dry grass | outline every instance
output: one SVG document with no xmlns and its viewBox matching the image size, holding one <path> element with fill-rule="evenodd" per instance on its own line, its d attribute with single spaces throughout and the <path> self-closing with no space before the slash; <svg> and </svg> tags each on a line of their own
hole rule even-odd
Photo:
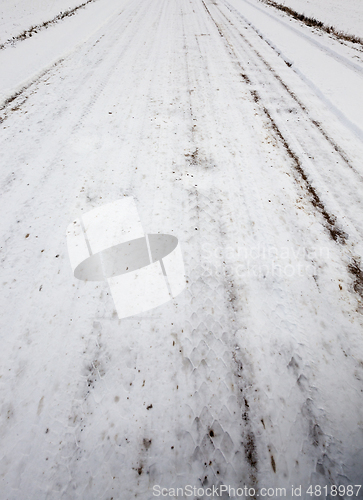
<svg viewBox="0 0 363 500">
<path fill-rule="evenodd" d="M 17 42 L 31 37 L 35 34 L 42 30 L 47 28 L 48 26 L 56 23 L 66 17 L 73 16 L 78 9 L 85 7 L 89 3 L 96 0 L 87 0 L 87 1 L 76 7 L 60 13 L 52 19 L 44 22 L 41 24 L 32 27 L 24 31 L 20 34 L 15 37 L 9 39 L 0 45 L 0 50 L 4 49 L 7 45 L 13 45 Z"/>
<path fill-rule="evenodd" d="M 295 19 L 298 20 L 311 27 L 317 28 L 327 33 L 335 36 L 336 38 L 353 43 L 363 45 L 363 39 L 353 35 L 348 34 L 339 30 L 333 26 L 329 26 L 318 20 L 304 15 L 304 14 L 299 13 L 287 6 L 276 2 L 273 0 L 259 0 L 266 4 L 284 12 Z"/>
</svg>

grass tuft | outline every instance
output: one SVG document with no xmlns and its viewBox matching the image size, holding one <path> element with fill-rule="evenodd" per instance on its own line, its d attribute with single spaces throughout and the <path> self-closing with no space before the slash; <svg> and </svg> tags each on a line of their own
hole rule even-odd
<svg viewBox="0 0 363 500">
<path fill-rule="evenodd" d="M 306 16 L 296 11 L 285 5 L 277 3 L 273 0 L 259 0 L 264 3 L 277 9 L 284 12 L 295 19 L 302 22 L 308 26 L 320 29 L 325 32 L 332 35 L 341 40 L 347 41 L 353 43 L 363 45 L 363 39 L 354 35 L 349 34 L 339 30 L 333 26 L 329 26 L 318 20 L 314 18 Z"/>
<path fill-rule="evenodd" d="M 29 29 L 25 30 L 17 36 L 7 40 L 2 44 L 0 44 L 0 50 L 4 49 L 7 45 L 13 45 L 17 42 L 31 37 L 39 31 L 43 29 L 46 29 L 49 25 L 54 24 L 59 21 L 66 17 L 74 15 L 76 11 L 84 7 L 89 3 L 96 0 L 87 0 L 87 1 L 78 6 L 63 12 L 62 11 L 56 16 L 52 19 L 35 26 L 31 26 Z"/>
</svg>

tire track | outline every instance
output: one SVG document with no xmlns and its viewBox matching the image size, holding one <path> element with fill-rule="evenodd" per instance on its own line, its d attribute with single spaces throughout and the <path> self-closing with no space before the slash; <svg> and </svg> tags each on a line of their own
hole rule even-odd
<svg viewBox="0 0 363 500">
<path fill-rule="evenodd" d="M 60 74 L 55 73 L 50 76 L 52 85 L 59 91 L 56 107 L 52 102 L 51 110 L 46 110 L 51 117 L 62 118 L 68 114 L 70 109 L 75 109 L 64 135 L 54 133 L 55 148 L 49 148 L 50 159 L 46 171 L 39 169 L 38 189 L 43 193 L 47 191 L 46 186 L 54 184 L 61 186 L 58 195 L 58 205 L 74 204 L 74 190 L 79 189 L 80 178 L 85 175 L 83 169 L 69 176 L 67 182 L 63 179 L 61 183 L 53 180 L 60 174 L 58 167 L 59 158 L 63 156 L 64 148 L 79 129 L 83 127 L 116 71 L 122 71 L 122 61 L 130 59 L 130 48 L 137 53 L 145 45 L 145 36 L 153 42 L 146 45 L 144 56 L 146 60 L 160 50 L 162 40 L 159 35 L 155 42 L 154 32 L 161 26 L 160 21 L 164 5 L 160 1 L 160 7 L 154 11 L 155 26 L 151 27 L 148 18 L 148 5 L 134 4 L 126 19 L 118 18 L 112 20 L 112 29 L 106 25 L 107 34 L 100 43 L 96 42 L 81 49 L 82 59 L 88 54 L 91 63 L 85 72 L 71 72 L 73 64 L 77 66 L 78 53 L 67 58 L 65 65 L 60 67 Z M 81 494 L 79 483 L 81 478 L 86 478 L 89 464 L 85 458 L 93 453 L 86 436 L 92 428 L 92 415 L 94 411 L 94 395 L 101 388 L 106 389 L 102 378 L 108 374 L 109 362 L 106 354 L 101 367 L 99 346 L 92 343 L 100 326 L 95 324 L 89 334 L 91 341 L 85 341 L 85 348 L 80 364 L 83 373 L 74 373 L 76 381 L 73 385 L 73 401 L 64 407 L 54 409 L 50 408 L 52 401 L 47 401 L 44 414 L 55 416 L 47 421 L 56 422 L 55 426 L 61 436 L 59 449 L 48 445 L 47 463 L 40 465 L 46 470 L 42 478 L 37 475 L 39 481 L 26 488 L 39 498 L 45 496 L 50 487 L 55 489 L 54 499 L 64 493 L 69 498 L 73 498 L 75 488 Z M 119 448 L 113 448 L 106 440 L 99 450 L 100 458 L 104 456 L 106 465 L 111 458 L 116 464 L 119 459 Z M 142 450 L 136 449 L 134 464 L 137 476 L 142 467 L 137 461 L 148 462 L 143 456 L 147 451 L 142 444 Z M 63 379 L 64 360 L 55 360 L 53 370 L 59 380 Z M 24 219 L 24 204 L 32 202 L 27 192 L 22 206 L 17 207 L 17 214 L 11 216 Z M 71 464 L 68 481 L 62 483 L 62 470 Z M 95 498 L 91 483 L 81 498 Z M 22 481 L 17 486 L 21 492 L 28 480 L 30 464 Z M 44 428 L 38 426 L 35 441 L 43 441 Z M 56 131 L 59 121 L 48 118 L 48 121 Z M 10 195 L 20 192 L 19 185 L 11 187 Z M 54 428 L 48 424 L 51 429 L 48 439 L 55 439 Z M 133 368 L 124 372 L 125 380 L 134 372 Z M 112 495 L 112 480 L 108 479 L 107 489 Z M 140 30 L 146 25 L 148 29 L 140 38 Z M 139 106 L 139 102 L 134 102 L 130 114 Z M 89 374 L 82 369 L 88 360 Z M 68 426 L 64 425 L 64 414 L 69 417 Z M 138 133 L 140 137 L 145 136 L 143 127 Z M 121 446 L 121 438 L 116 438 L 117 446 Z M 122 444 L 130 442 L 130 436 L 126 434 L 129 441 L 123 439 Z M 39 108 L 33 114 L 39 119 Z M 24 188 L 24 180 L 19 179 L 20 186 Z M 148 70 L 151 75 L 154 71 L 150 64 Z M 134 57 L 135 66 L 141 62 Z M 133 381 L 126 381 L 125 388 Z M 64 432 L 59 432 L 62 423 Z M 91 93 L 87 92 L 85 88 L 91 88 Z M 147 105 L 144 99 L 140 105 Z M 130 123 L 126 121 L 126 127 L 130 127 Z M 141 143 L 137 143 L 137 148 L 141 148 Z M 61 229 L 61 236 L 63 241 L 63 229 Z M 102 302 L 102 290 L 99 297 Z M 147 432 L 144 439 L 149 439 Z M 92 198 L 90 205 L 96 201 Z M 52 135 L 52 129 L 47 133 Z M 100 182 L 97 190 L 101 189 Z M 8 242 L 10 247 L 12 238 Z M 146 79 L 146 85 L 150 85 Z"/>
<path fill-rule="evenodd" d="M 276 91 L 273 87 L 266 91 L 266 82 L 263 87 L 258 85 L 256 75 L 251 73 L 251 65 L 247 67 L 242 66 L 234 47 L 229 40 L 220 23 L 216 21 L 203 0 L 201 0 L 204 7 L 224 41 L 226 48 L 241 72 L 242 81 L 249 87 L 251 96 L 268 120 L 269 125 L 291 159 L 295 174 L 296 181 L 302 186 L 316 211 L 322 216 L 323 225 L 329 233 L 331 238 L 340 245 L 346 245 L 348 240 L 353 238 L 361 242 L 362 233 L 361 223 L 358 227 L 345 223 L 346 230 L 339 220 L 342 216 L 338 217 L 329 210 L 317 189 L 313 184 L 313 179 L 319 177 L 318 168 L 330 159 L 321 154 L 321 145 L 325 143 L 327 149 L 333 155 L 339 155 L 339 166 L 349 167 L 355 175 L 355 179 L 361 183 L 362 177 L 347 159 L 347 154 L 335 143 L 315 120 L 311 119 L 309 113 L 299 100 L 265 60 L 240 31 L 236 33 L 243 41 L 249 53 L 253 53 L 262 63 L 280 86 L 280 92 L 277 88 L 277 91 L 288 107 L 287 97 L 283 96 L 284 91 L 295 102 L 306 117 L 307 122 L 300 124 L 300 114 L 292 117 L 294 126 L 288 129 L 281 123 L 281 111 L 275 110 L 268 104 L 267 95 L 273 96 Z M 352 272 L 353 269 L 359 268 L 360 257 L 353 254 L 348 249 L 348 254 L 346 266 L 354 281 L 354 291 L 361 290 L 361 286 L 356 284 L 361 278 L 361 272 Z M 311 159 L 309 173 L 306 172 L 307 160 L 302 160 L 301 155 L 295 151 L 293 145 L 298 141 L 302 147 L 309 136 L 309 148 L 308 155 Z M 349 195 L 338 196 L 339 203 L 344 203 L 344 212 L 353 214 L 348 205 L 352 203 L 350 192 Z M 236 29 L 231 20 L 216 6 L 218 10 L 232 29 Z M 326 181 L 326 177 L 320 181 L 320 193 Z M 359 205 L 359 197 L 357 192 L 354 208 Z M 363 295 L 359 292 L 359 300 L 363 299 Z M 355 217 L 353 224 L 357 223 L 357 218 Z M 255 71 L 259 72 L 258 64 Z M 338 213 L 343 211 L 338 208 Z M 333 204 L 337 204 L 335 199 Z"/>
<path fill-rule="evenodd" d="M 344 288 L 348 280 L 340 265 L 341 254 L 351 243 L 336 243 L 310 193 L 291 174 L 294 162 L 270 120 L 280 128 L 276 106 L 266 95 L 277 96 L 276 86 L 260 90 L 268 71 L 264 65 L 260 79 L 255 66 L 245 71 L 239 43 L 222 15 L 210 9 L 221 29 L 222 36 L 199 0 L 155 1 L 146 5 L 139 18 L 131 8 L 126 21 L 135 21 L 121 38 L 125 23 L 114 19 L 113 28 L 75 53 L 46 81 L 56 90 L 57 104 L 51 103 L 52 112 L 33 111 L 34 136 L 56 134 L 54 151 L 62 158 L 63 164 L 48 152 L 52 168 L 30 195 L 19 181 L 11 195 L 25 194 L 28 205 L 10 216 L 10 224 L 17 216 L 48 235 L 47 247 L 28 246 L 35 230 L 9 236 L 7 263 L 9 279 L 28 270 L 21 293 L 23 321 L 11 322 L 18 305 L 9 286 L 7 327 L 14 327 L 11 353 L 3 369 L 4 381 L 8 368 L 21 370 L 18 346 L 25 352 L 27 337 L 35 343 L 25 356 L 39 356 L 37 366 L 23 371 L 31 382 L 12 378 L 4 407 L 10 418 L 5 424 L 7 456 L 2 463 L 7 493 L 41 498 L 141 498 L 151 500 L 153 483 L 163 486 L 247 486 L 256 488 L 317 478 L 337 483 L 344 473 L 340 457 L 348 455 L 335 428 L 332 433 L 329 418 L 341 424 L 340 409 L 346 414 L 355 407 L 348 402 L 350 388 L 362 373 L 356 350 L 358 317 L 355 302 L 333 280 L 337 268 Z M 59 258 L 69 214 L 124 195 L 136 197 L 145 227 L 173 232 L 180 238 L 188 277 L 187 291 L 165 306 L 125 321 L 118 321 L 106 288 L 82 283 L 71 289 L 67 254 L 62 254 L 63 267 L 50 263 L 39 273 L 31 251 L 51 247 Z M 326 245 L 333 255 L 329 262 L 318 256 L 302 255 L 302 260 L 311 262 L 313 270 L 305 277 L 270 276 L 265 270 L 254 276 L 239 271 L 249 267 L 242 250 L 253 250 L 261 243 L 274 248 L 291 241 L 290 248 Z M 347 397 L 334 397 L 335 408 L 329 413 L 319 388 L 335 390 L 336 381 L 347 368 Z M 28 413 L 37 414 L 30 435 L 29 426 L 15 427 Z M 46 100 L 43 85 L 23 110 Z M 33 393 L 23 403 L 20 396 L 34 384 L 37 403 L 33 404 Z M 296 208 L 303 196 L 312 207 L 310 214 Z M 236 59 L 226 56 L 226 38 L 234 49 Z M 16 110 L 8 122 L 14 131 L 19 119 Z M 57 223 L 38 224 L 51 212 Z M 285 117 L 296 103 L 292 98 L 283 111 Z M 90 140 L 76 151 L 73 141 Z M 300 159 L 301 152 L 294 143 L 291 151 Z M 333 383 L 321 385 L 321 373 Z M 12 252 L 27 249 L 26 258 Z M 37 160 L 38 143 L 30 153 Z M 41 278 L 43 291 L 33 284 Z M 287 165 L 275 169 L 274 160 Z M 262 257 L 257 249 L 257 266 Z M 27 462 L 19 457 L 27 452 Z"/>
<path fill-rule="evenodd" d="M 301 409 L 301 415 L 295 417 L 300 427 L 297 435 L 305 435 L 309 437 L 309 448 L 310 457 L 315 457 L 316 464 L 325 464 L 330 461 L 330 465 L 325 470 L 329 470 L 329 477 L 337 477 L 340 473 L 340 468 L 339 461 L 334 458 L 334 448 L 336 444 L 333 439 L 329 436 L 329 430 L 328 417 L 320 415 L 315 402 L 311 402 L 315 391 L 313 379 L 313 375 L 310 370 L 306 365 L 307 353 L 300 349 L 299 343 L 285 339 L 289 347 L 289 352 L 285 355 L 289 357 L 286 362 L 287 373 L 286 374 L 287 379 L 294 378 L 299 392 L 294 393 L 294 402 L 297 408 Z M 270 461 L 270 467 L 275 475 L 277 470 L 281 478 L 282 470 L 289 467 L 284 462 L 284 457 L 281 457 L 278 446 L 274 446 L 271 437 L 273 431 L 271 421 L 268 415 L 258 415 L 259 412 L 258 405 L 254 402 L 250 404 L 250 399 L 246 398 L 248 406 L 247 416 L 251 408 L 253 417 L 249 418 L 252 430 L 257 433 L 258 437 L 257 441 L 258 445 L 256 458 L 253 454 L 249 454 L 252 461 L 251 465 L 255 466 L 256 476 L 260 475 L 260 481 L 265 479 L 260 472 L 266 465 L 266 460 Z M 243 67 L 239 67 L 238 72 L 247 88 L 254 103 L 259 111 L 258 116 L 265 124 L 270 131 L 271 129 L 271 121 L 266 119 L 265 111 L 260 109 L 262 105 L 258 87 L 255 81 L 256 79 L 253 70 L 248 70 Z M 208 147 L 206 145 L 202 146 L 203 135 L 206 136 L 208 131 L 204 132 L 197 124 L 196 131 L 196 144 L 190 149 L 196 152 L 190 156 L 190 168 L 193 164 L 196 172 L 202 167 L 206 169 L 207 165 L 212 166 L 210 160 L 203 157 L 202 151 Z M 276 288 L 276 295 L 282 294 L 285 300 L 280 304 L 276 304 L 276 310 L 280 307 L 286 308 L 295 319 L 289 319 L 296 328 L 299 322 L 299 313 L 293 301 L 289 302 L 288 298 L 292 292 L 286 284 L 280 283 Z M 328 221 L 323 217 L 318 221 L 323 221 L 326 233 L 334 243 L 345 250 L 348 244 L 344 242 L 345 234 L 333 232 L 335 228 L 342 229 L 338 226 L 335 226 L 335 221 L 329 212 L 327 213 Z M 233 277 L 235 266 L 232 262 L 227 268 L 229 273 L 226 275 L 232 283 L 228 286 L 228 280 L 223 281 L 226 294 L 233 302 L 235 293 L 241 294 L 241 277 L 235 281 L 239 284 L 235 286 Z M 224 44 L 226 39 L 230 38 L 222 23 L 216 21 L 212 23 L 217 29 L 216 22 L 219 28 L 218 33 L 219 39 L 222 39 Z M 313 196 L 317 193 L 307 191 L 311 197 L 311 202 L 315 212 L 321 216 L 320 210 L 326 207 L 317 204 L 321 201 Z M 258 199 L 258 194 L 255 199 L 246 192 L 246 212 L 252 207 L 259 213 L 255 203 Z M 224 202 L 227 203 L 226 199 L 231 197 L 232 188 L 228 195 L 220 193 L 215 192 L 209 198 L 215 200 L 220 197 L 224 197 Z M 244 303 L 244 307 L 238 304 L 235 312 L 239 311 L 239 315 L 248 314 L 248 309 Z M 228 243 L 220 241 L 213 241 L 212 248 L 222 248 L 226 245 L 228 249 Z M 290 166 L 294 161 L 286 150 L 285 145 L 282 143 L 281 154 L 290 159 Z M 235 179 L 235 184 L 241 187 L 245 184 L 249 185 L 252 182 L 247 182 L 245 177 L 240 179 Z M 212 219 L 221 219 L 226 208 L 221 205 L 220 210 Z M 223 227 L 221 233 L 225 239 L 228 233 L 231 234 L 231 226 L 227 231 Z M 234 337 L 239 344 L 241 337 L 240 332 L 236 331 Z M 258 423 L 262 424 L 265 439 L 261 440 L 261 429 L 258 428 Z M 296 468 L 302 467 L 300 471 L 300 479 L 304 473 L 304 467 L 296 462 Z M 201 206 L 200 200 L 201 196 L 199 192 L 198 199 L 195 201 L 195 205 Z M 274 322 L 272 318 L 278 323 L 278 316 L 271 315 L 272 325 Z M 208 33 L 208 30 L 203 27 L 198 27 L 202 33 Z M 235 238 L 231 235 L 231 246 L 233 247 L 235 242 Z M 264 234 L 269 234 L 268 224 L 264 229 Z M 246 291 L 246 302 L 250 302 L 251 299 Z M 245 404 L 242 399 L 240 407 L 242 411 Z M 281 137 L 277 137 L 275 142 L 282 142 Z M 217 271 L 212 269 L 212 275 L 215 277 Z M 324 470 L 324 467 L 317 465 L 317 469 Z M 251 225 L 250 231 L 254 234 L 254 227 Z M 293 329 L 290 334 L 294 338 L 295 333 Z M 197 102 L 197 98 L 193 91 L 194 101 Z M 261 441 L 265 442 L 266 448 L 261 445 Z M 250 214 L 251 222 L 255 218 Z M 251 391 L 253 395 L 253 389 L 254 385 L 251 385 Z M 255 182 L 258 182 L 258 178 L 254 178 Z M 325 480 L 330 481 L 328 475 Z M 298 187 L 301 182 L 301 178 L 297 185 Z M 202 9 L 207 10 L 203 4 Z M 203 106 L 201 101 L 198 106 Z M 243 416 L 247 412 L 241 412 Z M 259 363 L 254 362 L 254 366 Z M 250 481 L 253 477 L 251 473 Z M 250 56 L 247 60 L 251 61 Z M 213 170 L 209 168 L 210 173 Z M 279 344 L 279 350 L 282 346 Z M 260 461 L 262 465 L 257 464 Z M 203 224 L 201 220 L 201 228 Z M 223 259 L 227 262 L 227 258 Z M 282 287 L 281 291 L 278 287 Z M 252 397 L 252 401 L 256 400 Z M 318 206 L 316 207 L 313 202 Z M 237 369 L 238 374 L 238 364 Z"/>
<path fill-rule="evenodd" d="M 123 11 L 110 21 L 107 26 L 108 32 L 106 37 L 102 38 L 101 43 L 97 40 L 89 47 L 79 49 L 82 60 L 88 59 L 89 64 L 86 72 L 81 79 L 76 79 L 73 70 L 64 79 L 62 83 L 62 98 L 57 100 L 54 109 L 54 103 L 40 111 L 44 120 L 44 114 L 55 116 L 59 119 L 70 114 L 67 130 L 63 131 L 62 141 L 56 132 L 57 126 L 53 119 L 48 120 L 52 123 L 53 133 L 49 131 L 49 140 L 54 144 L 51 148 L 47 142 L 47 156 L 49 156 L 46 170 L 37 169 L 36 176 L 32 175 L 32 181 L 41 186 L 59 173 L 57 169 L 64 146 L 64 142 L 70 142 L 71 138 L 82 126 L 87 117 L 91 112 L 116 70 L 117 64 L 131 49 L 133 40 L 138 35 L 137 26 L 141 25 L 147 15 L 147 6 L 141 9 L 135 5 L 127 19 L 123 19 Z M 59 84 L 59 77 L 65 70 L 73 65 L 73 61 L 79 57 L 78 52 L 65 59 L 61 59 L 57 65 L 46 71 L 45 76 L 33 82 L 14 98 L 10 112 L 19 112 L 25 115 L 29 111 L 22 108 L 26 102 L 31 110 L 30 98 L 36 99 L 39 91 L 49 85 L 51 89 Z M 3 181 L 2 186 L 3 196 L 10 196 L 17 187 L 16 183 L 21 183 L 22 188 L 25 189 L 24 178 L 27 172 L 21 176 L 22 172 L 14 172 Z M 112 50 L 115 46 L 115 39 L 122 25 L 122 32 L 121 43 L 117 46 L 117 50 Z M 25 190 L 21 200 L 23 205 L 29 203 L 29 196 Z M 84 89 L 88 87 L 92 90 L 89 94 L 85 94 Z M 99 74 L 100 78 L 94 79 L 95 72 Z M 43 134 L 39 132 L 37 142 L 40 142 L 39 138 Z M 39 110 L 31 111 L 38 116 Z M 21 212 L 23 206 L 19 206 L 17 211 Z M 8 134 L 13 129 L 8 125 Z M 42 128 L 42 121 L 38 119 L 38 123 Z M 34 149 L 33 154 L 38 154 L 38 150 Z M 72 104 L 75 99 L 77 107 Z M 101 71 L 102 67 L 107 70 Z M 70 96 L 75 96 L 71 100 Z"/>
<path fill-rule="evenodd" d="M 270 12 L 266 12 L 266 9 L 262 9 L 256 5 L 251 3 L 247 0 L 244 0 L 245 2 L 259 11 L 262 12 L 275 21 L 292 31 L 296 34 L 301 38 L 306 40 L 310 43 L 314 45 L 335 59 L 339 62 L 343 64 L 348 68 L 353 69 L 359 73 L 363 73 L 363 68 L 361 65 L 354 62 L 345 56 L 340 54 L 335 50 L 321 43 L 312 37 L 293 27 L 290 23 L 286 23 L 280 16 L 277 17 L 272 15 Z M 352 47 L 353 54 L 357 52 L 358 48 Z M 228 0 L 224 0 L 225 4 L 229 3 Z M 238 16 L 243 18 L 240 13 L 238 11 Z"/>
<path fill-rule="evenodd" d="M 233 294 L 233 278 L 227 274 L 216 279 L 216 274 L 198 264 L 202 259 L 196 237 L 220 247 L 223 239 L 223 228 L 216 222 L 224 210 L 219 190 L 212 190 L 208 194 L 200 192 L 199 188 L 191 185 L 193 174 L 189 174 L 190 185 L 187 189 L 188 206 L 185 215 L 196 231 L 185 243 L 185 257 L 190 269 L 187 279 L 190 299 L 186 302 L 184 312 L 187 321 L 183 322 L 179 336 L 183 364 L 190 369 L 190 389 L 179 385 L 181 394 L 191 393 L 183 413 L 193 412 L 192 425 L 184 430 L 193 439 L 194 447 L 190 460 L 193 468 L 193 476 L 198 479 L 199 486 L 209 487 L 227 484 L 237 487 L 248 485 L 258 490 L 258 458 L 254 435 L 249 416 L 248 394 L 252 385 L 248 369 L 244 370 L 250 364 L 244 361 L 235 337 L 239 324 L 235 324 L 238 306 L 230 306 L 237 299 Z M 183 27 L 184 61 L 187 85 L 189 114 L 190 153 L 185 154 L 186 170 L 190 172 L 204 170 L 209 162 L 199 150 L 200 136 L 203 132 L 198 125 L 197 96 L 199 84 L 189 53 L 198 58 L 194 52 L 197 45 L 188 40 L 185 27 L 187 14 L 182 11 Z M 193 30 L 188 16 L 188 31 Z"/>
<path fill-rule="evenodd" d="M 292 99 L 296 102 L 300 109 L 300 111 L 304 113 L 312 124 L 320 131 L 323 136 L 330 144 L 340 156 L 347 166 L 352 169 L 359 178 L 360 181 L 363 181 L 363 176 L 356 170 L 348 156 L 349 156 L 328 134 L 324 129 L 320 123 L 310 116 L 310 112 L 293 91 L 288 86 L 274 69 L 241 32 L 238 33 L 260 59 L 269 71 L 278 81 L 288 93 Z M 275 47 L 258 32 L 252 24 L 248 22 L 248 20 L 241 16 L 249 27 L 253 30 L 255 34 L 275 52 L 278 57 L 282 57 Z M 236 11 L 228 2 L 224 1 L 224 3 L 230 12 L 236 14 Z M 230 25 L 234 26 L 230 19 L 222 12 L 221 13 Z M 289 62 L 284 60 L 285 64 L 290 67 L 292 66 Z"/>
</svg>

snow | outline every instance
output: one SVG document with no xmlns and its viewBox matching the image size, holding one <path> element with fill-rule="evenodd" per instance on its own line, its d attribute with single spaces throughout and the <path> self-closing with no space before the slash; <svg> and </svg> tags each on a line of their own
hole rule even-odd
<svg viewBox="0 0 363 500">
<path fill-rule="evenodd" d="M 2 77 L 0 83 L 0 97 L 4 100 L 31 83 L 52 65 L 59 63 L 60 59 L 76 49 L 78 45 L 88 39 L 93 32 L 97 32 L 110 17 L 120 12 L 119 4 L 105 0 L 99 0 L 94 3 L 90 3 L 85 11 L 66 18 L 38 34 L 24 40 L 18 45 L 6 47 L 6 50 L 0 51 L 0 62 L 2 69 Z"/>
<path fill-rule="evenodd" d="M 345 47 L 337 47 L 328 40 L 320 40 L 320 36 L 313 36 L 313 33 L 306 33 L 302 26 L 298 22 L 286 23 L 277 12 L 257 3 L 246 0 L 231 0 L 230 5 L 237 9 L 236 16 L 252 24 L 263 37 L 282 57 L 314 91 L 335 113 L 348 126 L 362 139 L 363 121 L 363 106 L 360 99 L 362 80 L 363 66 L 360 52 L 350 54 Z M 317 46 L 321 50 L 314 50 Z"/>
<path fill-rule="evenodd" d="M 2 109 L 0 126 L 2 267 L 0 383 L 0 491 L 3 499 L 66 499 L 155 498 L 155 484 L 167 488 L 203 487 L 280 488 L 302 487 L 302 499 L 309 499 L 308 486 L 362 485 L 363 443 L 363 377 L 362 296 L 363 222 L 362 114 L 360 94 L 363 64 L 360 50 L 299 24 L 256 0 L 99 0 L 49 28 L 0 51 Z M 145 233 L 173 235 L 178 238 L 186 270 L 187 288 L 169 303 L 119 321 L 107 282 L 79 281 L 73 275 L 66 242 L 67 226 L 84 214 L 126 197 L 134 198 Z M 209 498 L 197 493 L 187 498 Z"/>
<path fill-rule="evenodd" d="M 39 25 L 52 19 L 62 12 L 75 8 L 85 2 L 80 0 L 32 0 L 30 3 L 29 0 L 2 0 L 1 4 L 0 19 L 0 45 L 10 39 L 19 35 L 33 26 Z"/>
<path fill-rule="evenodd" d="M 344 0 L 344 3 L 340 0 L 281 0 L 279 3 L 309 17 L 314 18 L 322 22 L 328 26 L 332 26 L 343 32 L 361 37 L 363 36 L 363 3 L 359 0 Z"/>
</svg>

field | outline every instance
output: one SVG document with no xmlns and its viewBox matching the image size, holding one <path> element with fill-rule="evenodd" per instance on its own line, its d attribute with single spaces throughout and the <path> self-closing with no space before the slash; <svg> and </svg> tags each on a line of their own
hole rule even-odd
<svg viewBox="0 0 363 500">
<path fill-rule="evenodd" d="M 362 101 L 363 61 L 362 46 L 309 25 L 260 0 L 108 0 L 25 3 L 1 2 L 0 159 L 2 293 L 0 297 L 0 500 L 120 500 L 176 497 L 193 499 L 226 498 L 270 498 L 300 498 L 342 498 L 362 498 L 363 464 L 363 105 Z M 103 270 L 108 256 L 101 240 L 114 235 L 103 222 L 92 234 L 86 214 L 122 200 L 137 207 L 137 230 L 128 221 L 129 212 L 109 210 L 110 225 L 127 244 L 126 234 L 172 235 L 178 240 L 184 265 L 183 290 L 153 309 L 146 307 L 159 293 L 156 279 L 147 281 L 139 295 L 132 294 L 139 256 L 129 251 L 122 276 L 129 285 L 118 288 L 118 302 L 132 305 L 134 313 L 122 318 L 112 294 L 121 263 L 117 260 L 103 281 L 73 273 L 70 239 L 73 223 L 83 236 L 78 255 L 98 256 Z M 306 14 L 361 37 L 358 3 L 345 2 L 345 15 L 339 13 L 337 0 L 306 3 Z M 179 272 L 149 246 L 147 255 L 163 280 Z M 303 12 L 300 0 L 288 0 L 291 8 Z"/>
</svg>

